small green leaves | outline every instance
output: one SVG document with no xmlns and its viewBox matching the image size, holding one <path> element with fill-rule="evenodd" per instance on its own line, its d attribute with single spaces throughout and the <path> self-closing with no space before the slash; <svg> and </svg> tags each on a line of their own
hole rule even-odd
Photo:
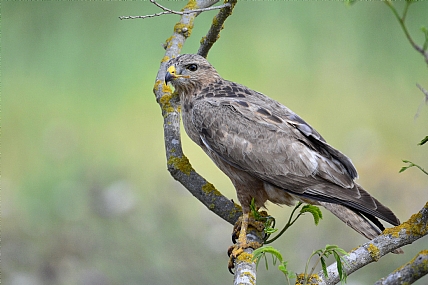
<svg viewBox="0 0 428 285">
<path fill-rule="evenodd" d="M 319 262 L 322 268 L 323 274 L 328 278 L 328 273 L 326 260 L 329 256 L 333 255 L 336 261 L 337 265 L 337 269 L 341 283 L 346 282 L 346 278 L 347 276 L 343 266 L 346 262 L 340 254 L 346 255 L 347 252 L 335 245 L 326 245 L 324 249 L 320 249 L 313 252 L 307 261 L 304 274 L 305 278 L 304 284 L 308 283 L 308 280 L 313 274 Z M 288 262 L 284 260 L 281 254 L 278 250 L 271 246 L 264 246 L 253 251 L 253 261 L 256 261 L 257 268 L 259 263 L 264 257 L 266 269 L 268 269 L 268 263 L 267 259 L 266 254 L 270 254 L 272 257 L 272 262 L 274 266 L 279 262 L 278 268 L 285 276 L 289 285 L 291 278 L 295 278 L 298 276 L 293 272 L 288 270 L 287 267 Z M 309 264 L 312 258 L 318 254 L 318 258 L 315 263 L 310 272 L 308 273 Z"/>
<path fill-rule="evenodd" d="M 297 277 L 296 273 L 287 269 L 287 261 L 282 261 L 278 267 L 278 269 L 282 272 L 283 272 L 287 279 L 288 284 L 290 284 L 289 278 L 294 279 Z"/>
<path fill-rule="evenodd" d="M 412 167 L 416 167 L 420 169 L 421 171 L 427 175 L 428 175 L 428 172 L 425 170 L 420 166 L 410 161 L 406 160 L 402 160 L 403 162 L 408 164 L 407 166 L 403 166 L 400 170 L 399 173 L 400 173 Z M 428 136 L 427 136 L 421 140 L 418 144 L 419 145 L 423 145 L 428 142 Z"/>
<path fill-rule="evenodd" d="M 400 169 L 399 173 L 400 173 L 412 167 L 416 167 L 420 169 L 421 171 L 427 175 L 428 175 L 428 172 L 418 165 L 413 163 L 413 162 L 407 160 L 403 160 L 404 163 L 408 163 L 408 165 L 406 166 L 404 166 Z"/>
<path fill-rule="evenodd" d="M 318 206 L 310 205 L 306 205 L 301 208 L 298 215 L 294 217 L 295 212 L 301 207 L 303 203 L 299 202 L 292 211 L 288 221 L 284 227 L 276 236 L 271 239 L 268 240 L 269 236 L 265 239 L 264 243 L 267 244 L 271 243 L 277 239 L 290 227 L 296 222 L 298 218 L 306 213 L 311 213 L 314 219 L 315 225 L 318 225 L 320 219 L 322 219 L 322 213 Z M 270 218 L 274 220 L 272 221 L 268 221 L 270 222 L 270 226 L 269 226 L 271 230 L 268 232 L 271 233 L 276 232 L 276 229 L 272 229 L 275 225 L 275 221 L 272 216 Z M 265 227 L 265 232 L 268 233 L 267 230 L 266 232 L 267 227 Z M 267 221 L 265 224 L 266 225 Z"/>
<path fill-rule="evenodd" d="M 283 260 L 282 256 L 278 250 L 271 246 L 264 246 L 262 247 L 257 249 L 253 251 L 253 261 L 257 259 L 256 264 L 258 265 L 259 262 L 261 257 L 265 257 L 266 253 L 268 253 L 272 255 L 273 259 L 273 263 L 275 266 L 278 259 L 281 263 Z M 268 266 L 266 266 L 266 269 L 268 269 Z"/>
<path fill-rule="evenodd" d="M 325 276 L 328 277 L 328 273 L 327 269 L 326 260 L 331 254 L 335 258 L 337 265 L 337 269 L 341 283 L 346 282 L 346 276 L 347 278 L 346 271 L 342 268 L 345 261 L 340 254 L 346 255 L 348 253 L 342 249 L 335 245 L 326 245 L 324 249 L 321 249 L 314 251 L 308 260 L 305 269 L 305 275 L 307 279 L 312 275 L 318 263 L 321 263 L 322 270 Z M 318 255 L 319 257 L 315 264 L 312 268 L 310 273 L 307 274 L 309 263 L 313 256 Z M 307 280 L 304 281 L 307 282 Z"/>
<path fill-rule="evenodd" d="M 266 240 L 273 233 L 274 233 L 279 229 L 274 228 L 275 226 L 275 221 L 274 217 L 270 216 L 263 216 L 257 209 L 254 198 L 252 198 L 250 205 L 250 210 L 252 215 L 256 221 L 260 221 L 264 222 L 264 232 L 267 234 L 265 238 Z"/>
<path fill-rule="evenodd" d="M 308 205 L 310 204 L 303 206 L 301 210 L 300 211 L 301 214 L 307 213 L 307 212 L 312 214 L 312 217 L 313 215 L 315 225 L 318 225 L 319 221 L 319 220 L 323 218 L 322 213 L 319 207 L 312 205 Z"/>
<path fill-rule="evenodd" d="M 271 254 L 272 258 L 272 262 L 274 266 L 278 261 L 279 263 L 278 269 L 282 272 L 283 272 L 287 280 L 287 283 L 290 284 L 290 278 L 296 278 L 296 274 L 293 272 L 288 270 L 287 268 L 287 264 L 288 262 L 283 260 L 283 258 L 280 252 L 276 249 L 271 246 L 264 246 L 253 251 L 253 261 L 256 260 L 256 265 L 258 268 L 258 264 L 263 257 L 265 260 L 266 269 L 268 269 L 268 263 L 267 259 L 266 254 Z"/>
</svg>

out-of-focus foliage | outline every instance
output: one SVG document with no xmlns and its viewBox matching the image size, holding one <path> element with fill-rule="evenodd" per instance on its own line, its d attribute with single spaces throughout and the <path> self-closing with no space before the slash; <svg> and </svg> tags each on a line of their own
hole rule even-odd
<svg viewBox="0 0 428 285">
<path fill-rule="evenodd" d="M 1 190 L 2 194 L 2 281 L 7 284 L 230 284 L 232 279 L 227 270 L 227 254 L 232 227 L 209 212 L 168 175 L 165 161 L 161 112 L 152 93 L 155 76 L 163 55 L 162 45 L 171 33 L 178 16 L 167 16 L 142 20 L 119 21 L 118 16 L 156 13 L 158 9 L 148 2 L 138 1 L 59 1 L 2 2 L 1 52 L 2 92 Z M 412 119 L 422 98 L 414 82 L 428 87 L 426 65 L 408 44 L 390 11 L 381 2 L 362 2 L 350 7 L 340 2 L 283 1 L 271 2 L 241 1 L 236 7 L 208 58 L 225 78 L 245 84 L 286 104 L 310 123 L 333 145 L 351 157 L 359 170 L 361 184 L 405 220 L 428 201 L 426 176 L 412 170 L 398 175 L 402 158 L 423 162 L 428 161 L 428 153 L 413 143 L 427 134 L 428 109 L 422 109 L 417 120 Z M 287 269 L 301 273 L 306 260 L 312 251 L 332 243 L 349 250 L 365 240 L 326 213 L 322 222 L 316 228 L 310 219 L 304 219 L 273 244 L 289 262 Z M 348 284 L 370 284 L 410 259 L 420 250 L 426 247 L 426 239 L 404 249 L 406 253 L 401 256 L 392 255 L 348 278 Z M 236 199 L 233 187 L 196 146 L 184 137 L 185 151 L 195 168 L 232 199 Z M 407 17 L 408 28 L 423 42 L 419 27 L 427 24 L 428 2 L 421 1 L 412 5 Z M 207 30 L 215 12 L 209 12 L 198 17 L 191 37 L 182 52 L 196 52 L 200 39 Z M 269 213 L 276 218 L 278 227 L 285 223 L 291 209 L 270 204 Z M 283 284 L 283 277 L 260 269 L 258 275 L 259 284 Z M 185 2 L 164 0 L 163 5 L 179 10 Z M 426 284 L 426 277 L 418 284 Z"/>
</svg>

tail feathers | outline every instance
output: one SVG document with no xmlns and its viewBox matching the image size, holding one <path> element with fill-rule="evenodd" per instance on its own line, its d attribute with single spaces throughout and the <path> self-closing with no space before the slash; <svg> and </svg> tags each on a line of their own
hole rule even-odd
<svg viewBox="0 0 428 285">
<path fill-rule="evenodd" d="M 381 234 L 384 228 L 382 224 L 373 216 L 367 217 L 370 221 L 369 221 L 363 216 L 359 213 L 352 210 L 342 205 L 323 202 L 319 202 L 322 206 L 328 210 L 337 217 L 350 227 L 360 234 L 371 240 Z M 404 252 L 399 248 L 395 250 L 394 249 L 393 253 L 400 254 Z M 374 224 L 370 222 L 371 220 Z"/>
<path fill-rule="evenodd" d="M 321 205 L 328 210 L 353 229 L 370 240 L 381 234 L 381 230 L 376 227 L 359 214 L 342 205 L 323 202 L 320 202 Z"/>
</svg>

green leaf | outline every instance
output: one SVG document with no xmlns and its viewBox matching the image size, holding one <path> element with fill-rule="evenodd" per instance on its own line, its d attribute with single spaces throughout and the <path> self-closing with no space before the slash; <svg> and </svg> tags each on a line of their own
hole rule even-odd
<svg viewBox="0 0 428 285">
<path fill-rule="evenodd" d="M 339 252 L 339 253 L 344 255 L 348 255 L 348 253 L 343 249 L 338 247 L 334 250 L 338 252 Z"/>
<path fill-rule="evenodd" d="M 338 246 L 336 245 L 326 245 L 325 250 L 328 251 L 332 251 L 338 249 Z"/>
<path fill-rule="evenodd" d="M 265 227 L 265 228 L 264 232 L 268 234 L 271 234 L 276 232 L 277 231 L 279 230 L 275 228 Z"/>
<path fill-rule="evenodd" d="M 408 163 L 410 165 L 402 167 L 399 172 L 400 173 L 408 169 L 409 168 L 413 167 L 417 167 L 419 169 L 424 173 L 427 175 L 428 175 L 428 172 L 423 169 L 423 168 L 418 165 L 413 163 L 413 162 L 407 160 L 403 160 L 404 163 Z"/>
<path fill-rule="evenodd" d="M 340 280 L 342 281 L 340 282 L 346 282 L 346 277 L 347 277 L 346 273 L 343 269 L 342 263 L 344 262 L 343 258 L 335 251 L 334 250 L 333 254 L 335 258 L 337 266 L 337 268 Z"/>
<path fill-rule="evenodd" d="M 285 261 L 281 263 L 278 267 L 279 270 L 284 273 L 287 277 L 292 278 L 294 278 L 295 273 L 290 271 L 288 271 L 287 266 L 288 262 L 286 261 Z"/>
<path fill-rule="evenodd" d="M 257 212 L 257 208 L 255 204 L 255 200 L 253 197 L 250 204 L 250 210 L 253 216 L 256 220 L 260 220 L 262 217 L 258 211 Z"/>
<path fill-rule="evenodd" d="M 303 206 L 301 210 L 300 211 L 301 214 L 307 213 L 311 213 L 314 219 L 314 221 L 315 225 L 318 225 L 320 219 L 322 219 L 322 213 L 319 207 L 312 205 L 308 205 L 310 204 Z"/>
<path fill-rule="evenodd" d="M 320 262 L 321 260 L 321 266 L 325 277 L 327 278 L 328 276 L 327 268 L 326 264 L 325 259 L 321 257 Z"/>
<path fill-rule="evenodd" d="M 253 260 L 254 260 L 260 256 L 261 256 L 264 254 L 269 253 L 276 257 L 279 261 L 279 262 L 283 262 L 283 259 L 281 254 L 278 250 L 271 246 L 263 246 L 253 251 Z"/>
<path fill-rule="evenodd" d="M 423 138 L 419 144 L 418 142 L 418 145 L 422 145 L 428 142 L 428 136 L 427 135 L 424 139 Z"/>
</svg>

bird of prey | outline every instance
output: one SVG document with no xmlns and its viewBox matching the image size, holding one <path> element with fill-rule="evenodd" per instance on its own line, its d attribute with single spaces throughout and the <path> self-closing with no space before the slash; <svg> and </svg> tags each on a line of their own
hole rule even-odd
<svg viewBox="0 0 428 285">
<path fill-rule="evenodd" d="M 192 54 L 184 54 L 172 59 L 168 62 L 165 83 L 171 82 L 180 97 L 183 122 L 187 134 L 231 180 L 235 188 L 243 213 L 240 232 L 237 245 L 242 248 L 246 248 L 246 232 L 248 225 L 251 199 L 255 200 L 256 207 L 263 207 L 267 200 L 277 204 L 293 205 L 297 201 L 323 206 L 357 232 L 370 239 L 380 234 L 384 227 L 377 218 L 381 219 L 395 226 L 401 223 L 391 210 L 382 204 L 354 181 L 357 177 L 357 171 L 349 158 L 328 144 L 319 133 L 295 113 L 280 103 L 243 85 L 223 79 L 209 62 L 201 56 Z"/>
</svg>

